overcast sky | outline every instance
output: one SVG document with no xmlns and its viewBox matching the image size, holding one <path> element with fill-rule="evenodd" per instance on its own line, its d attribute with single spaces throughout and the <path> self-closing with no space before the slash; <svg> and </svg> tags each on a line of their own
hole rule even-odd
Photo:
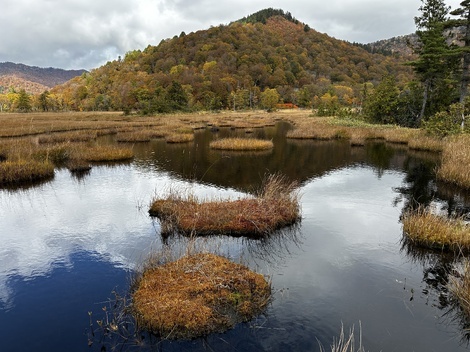
<svg viewBox="0 0 470 352">
<path fill-rule="evenodd" d="M 180 34 L 183 30 L 187 33 L 231 22 L 268 7 L 278 8 L 291 12 L 294 17 L 307 24 L 314 29 L 339 39 L 364 43 L 411 33 L 415 31 L 413 18 L 417 15 L 421 0 L 288 0 L 267 1 L 231 0 L 227 1 L 201 0 L 2 0 L 0 15 L 0 62 L 8 61 L 43 67 L 54 67 L 68 69 L 95 68 L 132 50 L 145 48 L 148 44 L 157 45 L 161 40 Z M 446 3 L 455 9 L 461 0 L 447 0 Z"/>
</svg>

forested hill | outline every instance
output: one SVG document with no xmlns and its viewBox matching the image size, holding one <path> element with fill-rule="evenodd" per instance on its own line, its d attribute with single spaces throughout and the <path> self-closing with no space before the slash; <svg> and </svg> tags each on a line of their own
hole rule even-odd
<svg viewBox="0 0 470 352">
<path fill-rule="evenodd" d="M 8 62 L 0 62 L 0 84 L 5 90 L 11 87 L 17 89 L 24 89 L 31 93 L 41 93 L 44 89 L 51 88 L 57 85 L 62 84 L 69 80 L 86 72 L 85 70 L 66 70 L 54 68 L 43 68 Z"/>
<path fill-rule="evenodd" d="M 337 95 L 342 104 L 358 104 L 364 84 L 375 84 L 388 74 L 395 76 L 399 84 L 410 79 L 411 69 L 403 64 L 404 58 L 371 53 L 350 43 L 332 38 L 314 30 L 282 11 L 270 14 L 268 9 L 229 24 L 187 34 L 183 32 L 178 36 L 162 41 L 157 46 L 149 45 L 145 50 L 128 52 L 125 56 L 70 81 L 53 91 L 70 107 L 76 109 L 135 109 L 147 112 L 161 112 L 184 109 L 215 109 L 256 107 L 260 103 L 262 91 L 275 88 L 283 102 L 292 102 L 301 106 L 311 106 L 314 100 L 326 94 Z"/>
</svg>

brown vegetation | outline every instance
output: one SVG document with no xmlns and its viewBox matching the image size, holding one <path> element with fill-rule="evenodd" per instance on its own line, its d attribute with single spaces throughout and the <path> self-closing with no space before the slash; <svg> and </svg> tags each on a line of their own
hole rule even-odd
<svg viewBox="0 0 470 352">
<path fill-rule="evenodd" d="M 265 150 L 272 149 L 274 146 L 273 142 L 269 140 L 265 140 L 250 138 L 246 139 L 242 138 L 224 138 L 226 139 L 215 140 L 210 143 L 210 148 L 215 149 L 223 150 L 244 151 L 252 151 Z"/>
<path fill-rule="evenodd" d="M 470 135 L 461 135 L 450 140 L 445 144 L 442 156 L 442 161 L 441 165 L 437 171 L 437 175 L 438 179 L 451 183 L 463 188 L 470 189 Z"/>
<path fill-rule="evenodd" d="M 199 201 L 191 196 L 184 197 L 180 194 L 172 194 L 164 199 L 156 199 L 151 206 L 149 214 L 160 218 L 162 225 L 162 235 L 168 235 L 176 232 L 188 235 L 201 235 L 224 234 L 238 236 L 263 236 L 277 229 L 293 224 L 299 220 L 300 214 L 298 196 L 295 190 L 295 184 L 286 182 L 285 178 L 278 176 L 270 176 L 258 197 L 233 200 L 213 200 Z"/>
<path fill-rule="evenodd" d="M 450 219 L 440 216 L 434 214 L 428 210 L 420 209 L 418 211 L 406 213 L 402 220 L 404 233 L 408 240 L 412 243 L 419 246 L 435 249 L 442 250 L 466 251 L 470 250 L 470 226 L 460 219 Z"/>
<path fill-rule="evenodd" d="M 243 265 L 234 263 L 218 255 L 201 253 L 186 256 L 176 261 L 146 269 L 136 284 L 136 288 L 133 294 L 133 308 L 136 320 L 139 326 L 167 339 L 189 339 L 207 335 L 214 332 L 222 332 L 233 327 L 236 323 L 250 320 L 264 311 L 270 300 L 271 289 L 270 285 L 262 275 L 253 272 Z"/>
<path fill-rule="evenodd" d="M 449 290 L 458 303 L 460 307 L 462 312 L 466 318 L 470 317 L 470 264 L 467 258 L 463 263 L 462 272 L 457 275 L 453 275 L 449 277 L 449 285 L 448 283 Z"/>
</svg>

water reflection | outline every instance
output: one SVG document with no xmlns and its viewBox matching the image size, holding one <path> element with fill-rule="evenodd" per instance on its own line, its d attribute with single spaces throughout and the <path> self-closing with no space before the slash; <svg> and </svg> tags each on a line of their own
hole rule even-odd
<svg viewBox="0 0 470 352">
<path fill-rule="evenodd" d="M 465 350 L 454 337 L 458 328 L 436 321 L 451 308 L 445 286 L 454 262 L 436 253 L 426 253 L 420 257 L 414 248 L 400 247 L 402 235 L 399 219 L 402 211 L 420 204 L 434 206 L 451 213 L 465 212 L 469 204 L 467 195 L 435 182 L 433 171 L 437 161 L 385 143 L 371 143 L 359 149 L 341 141 L 323 142 L 286 140 L 284 136 L 290 125 L 282 123 L 272 128 L 255 130 L 253 136 L 273 139 L 275 146 L 271 152 L 262 154 L 233 154 L 210 150 L 207 143 L 213 139 L 245 132 L 227 129 L 198 131 L 194 144 L 173 145 L 157 140 L 133 146 L 137 157 L 132 164 L 110 167 L 95 166 L 86 177 L 78 179 L 60 169 L 52 182 L 17 192 L 0 190 L 0 211 L 1 231 L 0 256 L 0 339 L 8 351 L 82 351 L 87 349 L 87 334 L 98 329 L 96 322 L 106 316 L 102 308 L 116 305 L 113 290 L 122 296 L 128 291 L 130 277 L 150 253 L 167 249 L 179 255 L 192 246 L 222 254 L 245 263 L 272 278 L 274 289 L 274 300 L 267 313 L 249 324 L 242 324 L 228 332 L 193 341 L 173 342 L 140 335 L 121 350 L 222 350 L 245 351 L 318 350 L 318 340 L 326 347 L 338 332 L 342 321 L 347 327 L 362 320 L 364 344 L 368 350 Z M 154 195 L 163 195 L 170 188 L 186 189 L 201 197 L 236 197 L 258 188 L 267 172 L 279 172 L 300 183 L 302 220 L 298 227 L 279 232 L 270 238 L 254 241 L 241 238 L 214 237 L 197 239 L 195 244 L 185 237 L 160 238 L 159 223 L 148 216 L 147 209 Z M 103 344 L 109 349 L 124 342 L 98 339 L 90 350 L 100 350 Z M 92 312 L 93 324 L 91 329 L 88 312 Z"/>
</svg>

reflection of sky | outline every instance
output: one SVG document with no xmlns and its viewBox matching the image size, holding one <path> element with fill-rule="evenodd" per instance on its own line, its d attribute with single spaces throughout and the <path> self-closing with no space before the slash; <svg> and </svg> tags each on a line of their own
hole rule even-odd
<svg viewBox="0 0 470 352">
<path fill-rule="evenodd" d="M 153 222 L 147 213 L 150 202 L 156 194 L 163 194 L 173 187 L 186 189 L 199 196 L 212 194 L 236 196 L 238 193 L 172 180 L 164 174 L 139 174 L 131 165 L 112 168 L 95 167 L 90 176 L 79 182 L 73 179 L 66 170 L 57 172 L 54 181 L 41 187 L 17 192 L 0 191 L 0 216 L 1 222 L 0 239 L 0 301 L 7 305 L 11 304 L 11 289 L 8 285 L 8 278 L 14 275 L 25 279 L 48 274 L 55 265 L 65 266 L 70 265 L 70 257 L 73 252 L 85 251 L 93 254 L 118 266 L 131 269 L 140 263 L 150 250 L 157 245 L 156 237 L 158 222 Z"/>
</svg>

